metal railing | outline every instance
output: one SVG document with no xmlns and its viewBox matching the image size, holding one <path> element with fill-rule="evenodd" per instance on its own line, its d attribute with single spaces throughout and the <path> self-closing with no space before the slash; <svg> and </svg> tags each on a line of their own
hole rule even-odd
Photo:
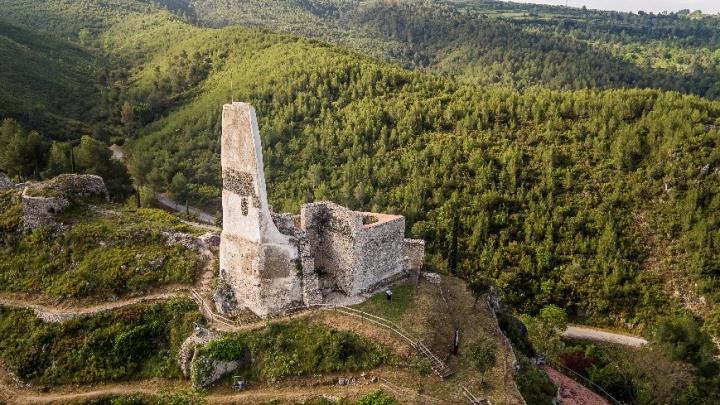
<svg viewBox="0 0 720 405">
<path fill-rule="evenodd" d="M 219 323 L 229 327 L 234 327 L 238 326 L 236 322 L 226 317 L 215 312 L 208 306 L 206 302 L 198 291 L 194 288 L 190 288 L 190 292 L 192 297 L 198 303 L 201 312 L 205 317 L 211 321 Z"/>
<path fill-rule="evenodd" d="M 469 389 L 464 386 L 461 386 L 463 396 L 468 400 L 471 405 L 491 405 L 491 401 L 487 399 L 482 399 L 475 396 Z"/>
<path fill-rule="evenodd" d="M 313 304 L 315 306 L 328 310 L 334 310 L 349 316 L 357 317 L 387 329 L 395 333 L 409 343 L 413 348 L 430 361 L 431 367 L 435 373 L 443 379 L 448 377 L 453 374 L 452 370 L 437 356 L 419 340 L 413 338 L 399 326 L 391 321 L 373 314 L 349 307 L 331 304 Z"/>
</svg>

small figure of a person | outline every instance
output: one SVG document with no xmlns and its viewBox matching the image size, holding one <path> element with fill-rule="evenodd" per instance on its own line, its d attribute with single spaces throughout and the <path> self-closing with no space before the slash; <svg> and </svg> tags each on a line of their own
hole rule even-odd
<svg viewBox="0 0 720 405">
<path fill-rule="evenodd" d="M 385 292 L 387 301 L 390 302 L 391 302 L 392 298 L 392 294 L 393 294 L 391 290 L 389 289 L 388 288 Z"/>
</svg>

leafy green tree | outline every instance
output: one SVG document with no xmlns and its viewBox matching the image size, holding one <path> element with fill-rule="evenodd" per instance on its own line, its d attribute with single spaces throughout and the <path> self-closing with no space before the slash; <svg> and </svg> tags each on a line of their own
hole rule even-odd
<svg viewBox="0 0 720 405">
<path fill-rule="evenodd" d="M 19 124 L 15 121 L 10 119 L 5 119 L 0 127 L 0 168 L 2 168 L 12 177 L 16 177 L 22 180 L 27 179 L 37 179 L 44 168 L 48 149 L 47 144 L 41 136 L 35 131 L 29 133 L 25 132 Z"/>
<path fill-rule="evenodd" d="M 549 355 L 555 355 L 560 353 L 563 347 L 561 339 L 561 335 L 567 327 L 567 316 L 564 310 L 554 305 L 550 305 L 541 309 L 538 315 L 535 317 L 525 315 L 521 318 L 526 325 L 528 330 L 528 334 L 535 349 L 542 353 Z"/>
<path fill-rule="evenodd" d="M 187 199 L 188 195 L 188 181 L 184 174 L 179 172 L 173 176 L 172 181 L 170 187 L 170 193 L 173 199 L 181 203 L 185 203 Z"/>
<path fill-rule="evenodd" d="M 60 174 L 72 172 L 71 151 L 72 147 L 70 143 L 60 142 L 53 142 L 50 151 L 46 170 L 42 173 L 44 178 L 50 178 Z"/>
<path fill-rule="evenodd" d="M 484 336 L 468 344 L 465 350 L 466 355 L 474 370 L 480 373 L 481 378 L 480 385 L 482 386 L 485 374 L 495 366 L 497 349 L 497 346 L 494 340 Z"/>
<path fill-rule="evenodd" d="M 480 274 L 474 274 L 467 285 L 475 300 L 473 305 L 476 305 L 478 300 L 485 294 L 489 293 L 494 284 L 492 280 L 488 277 Z"/>
<path fill-rule="evenodd" d="M 103 178 L 110 194 L 113 199 L 117 201 L 123 201 L 131 195 L 133 190 L 131 180 L 127 170 L 123 164 L 117 160 L 112 158 L 112 153 L 105 145 L 89 136 L 83 136 L 78 147 L 75 148 L 74 153 L 77 171 L 81 173 L 100 175 Z"/>
<path fill-rule="evenodd" d="M 357 405 L 396 405 L 400 403 L 398 401 L 388 394 L 381 390 L 377 390 L 363 396 L 358 400 Z"/>
<path fill-rule="evenodd" d="M 128 101 L 125 101 L 122 106 L 121 111 L 121 121 L 125 135 L 126 136 L 131 136 L 135 125 L 135 115 L 133 107 Z"/>
<path fill-rule="evenodd" d="M 78 33 L 78 39 L 81 45 L 84 46 L 88 46 L 91 44 L 92 40 L 93 39 L 92 34 L 87 28 L 82 28 Z"/>
<path fill-rule="evenodd" d="M 661 317 L 655 327 L 653 339 L 658 344 L 675 359 L 684 360 L 694 365 L 706 376 L 711 376 L 717 373 L 720 364 L 715 357 L 717 349 L 711 338 L 702 331 L 697 321 L 690 314 L 682 313 Z"/>
</svg>

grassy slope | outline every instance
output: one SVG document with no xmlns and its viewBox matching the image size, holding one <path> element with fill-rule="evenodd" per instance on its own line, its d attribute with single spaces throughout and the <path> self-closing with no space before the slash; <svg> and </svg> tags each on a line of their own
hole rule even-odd
<svg viewBox="0 0 720 405">
<path fill-rule="evenodd" d="M 64 223 L 71 225 L 67 231 L 57 234 L 41 229 L 25 234 L 20 231 L 21 208 L 15 192 L 0 192 L 0 228 L 3 232 L 3 237 L 0 241 L 0 253 L 7 258 L 0 263 L 0 290 L 8 292 L 41 293 L 49 297 L 81 299 L 86 298 L 102 299 L 143 292 L 160 285 L 175 283 L 191 284 L 200 266 L 199 254 L 180 246 L 168 247 L 162 231 L 189 232 L 190 228 L 164 212 L 157 210 L 122 211 L 99 214 L 81 210 L 72 214 Z"/>
<path fill-rule="evenodd" d="M 203 322 L 194 302 L 179 299 L 164 303 L 128 307 L 118 310 L 72 320 L 62 324 L 42 322 L 29 310 L 0 309 L 0 332 L 4 338 L 0 342 L 0 355 L 11 370 L 19 377 L 34 384 L 52 385 L 81 384 L 158 377 L 182 377 L 176 361 L 176 355 L 184 339 L 192 332 L 194 323 Z"/>
</svg>

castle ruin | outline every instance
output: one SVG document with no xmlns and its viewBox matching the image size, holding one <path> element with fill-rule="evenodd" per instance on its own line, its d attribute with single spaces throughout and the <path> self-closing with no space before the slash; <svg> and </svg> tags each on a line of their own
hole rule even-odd
<svg viewBox="0 0 720 405">
<path fill-rule="evenodd" d="M 235 102 L 223 106 L 221 143 L 223 226 L 220 245 L 220 284 L 215 300 L 218 311 L 230 315 L 240 308 L 247 308 L 259 316 L 266 317 L 284 313 L 297 308 L 325 303 L 332 296 L 356 297 L 389 284 L 422 267 L 424 258 L 424 240 L 404 239 L 405 217 L 397 215 L 353 211 L 330 202 L 319 202 L 302 205 L 300 215 L 272 213 L 267 200 L 260 136 L 254 108 L 246 103 Z"/>
</svg>

